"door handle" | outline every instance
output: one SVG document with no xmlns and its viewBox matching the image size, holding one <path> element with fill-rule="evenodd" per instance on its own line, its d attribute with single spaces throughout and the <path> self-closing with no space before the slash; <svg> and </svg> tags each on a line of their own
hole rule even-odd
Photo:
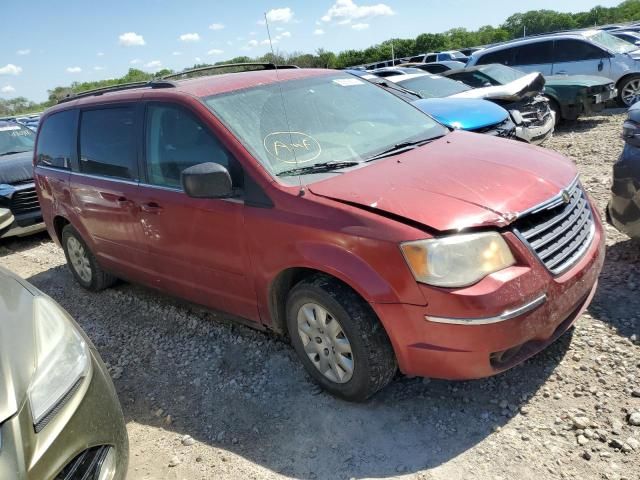
<svg viewBox="0 0 640 480">
<path fill-rule="evenodd" d="M 567 75 L 567 71 L 563 70 L 556 72 L 553 74 L 563 75 Z"/>
<path fill-rule="evenodd" d="M 598 71 L 602 71 L 603 70 L 603 66 L 604 66 L 603 60 L 600 60 L 599 64 L 598 65 Z"/>
<path fill-rule="evenodd" d="M 134 203 L 130 200 L 124 197 L 119 197 L 116 201 L 117 205 L 122 208 L 130 208 L 134 206 Z"/>
<path fill-rule="evenodd" d="M 161 213 L 163 209 L 160 205 L 155 202 L 148 202 L 150 203 L 142 204 L 140 207 L 141 211 L 151 214 L 159 214 Z"/>
</svg>

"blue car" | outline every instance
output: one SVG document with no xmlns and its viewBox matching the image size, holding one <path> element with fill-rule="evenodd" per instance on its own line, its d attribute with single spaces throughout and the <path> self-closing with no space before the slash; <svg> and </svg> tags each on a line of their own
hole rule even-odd
<svg viewBox="0 0 640 480">
<path fill-rule="evenodd" d="M 515 126 L 507 110 L 492 102 L 481 99 L 453 98 L 434 98 L 424 99 L 419 94 L 406 89 L 395 83 L 365 71 L 355 70 L 347 70 L 347 72 L 371 82 L 412 104 L 444 125 L 450 128 L 491 135 L 506 138 L 515 138 Z"/>
</svg>

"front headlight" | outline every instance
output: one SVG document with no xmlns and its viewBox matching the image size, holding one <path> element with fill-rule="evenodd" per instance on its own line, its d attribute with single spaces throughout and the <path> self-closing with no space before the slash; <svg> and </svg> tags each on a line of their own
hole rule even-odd
<svg viewBox="0 0 640 480">
<path fill-rule="evenodd" d="M 515 260 L 508 246 L 500 234 L 496 232 L 453 235 L 446 237 L 408 242 L 401 244 L 401 250 L 416 280 L 426 284 L 443 287 L 463 287 L 475 283 L 489 274 L 513 265 Z"/>
<path fill-rule="evenodd" d="M 34 299 L 34 324 L 36 352 L 36 366 L 35 373 L 29 387 L 28 394 L 34 425 L 38 424 L 60 401 L 76 384 L 79 379 L 88 375 L 91 367 L 89 348 L 85 341 L 68 318 L 66 313 L 54 302 L 49 298 L 40 296 Z"/>
</svg>

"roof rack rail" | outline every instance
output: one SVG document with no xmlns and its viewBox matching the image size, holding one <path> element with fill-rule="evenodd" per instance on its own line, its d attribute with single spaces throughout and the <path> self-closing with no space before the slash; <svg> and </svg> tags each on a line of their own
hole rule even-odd
<svg viewBox="0 0 640 480">
<path fill-rule="evenodd" d="M 215 70 L 227 68 L 258 67 L 263 70 L 288 69 L 298 69 L 299 67 L 295 65 L 276 65 L 272 63 L 248 62 L 250 63 L 235 63 L 215 65 L 191 69 L 176 73 L 167 75 L 162 77 L 162 80 L 175 79 L 180 79 L 187 75 L 211 70 Z"/>
<path fill-rule="evenodd" d="M 175 87 L 175 83 L 160 79 L 157 80 L 133 82 L 102 87 L 77 93 L 72 93 L 57 101 L 58 104 L 63 103 L 84 97 L 101 95 L 107 93 L 125 90 L 145 87 L 154 88 L 170 88 Z"/>
</svg>

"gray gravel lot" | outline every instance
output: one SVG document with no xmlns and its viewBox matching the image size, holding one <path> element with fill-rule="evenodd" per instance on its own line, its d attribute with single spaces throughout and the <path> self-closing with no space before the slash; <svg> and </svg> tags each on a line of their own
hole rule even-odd
<svg viewBox="0 0 640 480">
<path fill-rule="evenodd" d="M 640 479 L 640 424 L 640 386 L 640 245 L 607 226 L 607 257 L 596 297 L 575 328 L 541 354 L 504 374 L 484 380 L 456 382 L 400 377 L 366 404 L 348 404 L 321 392 L 310 382 L 288 345 L 274 337 L 230 322 L 225 314 L 208 312 L 138 286 L 123 283 L 112 289 L 94 295 L 79 288 L 67 270 L 62 252 L 45 236 L 0 242 L 0 263 L 34 283 L 64 306 L 86 330 L 111 370 L 125 412 L 131 444 L 130 479 L 410 478 L 415 479 Z M 547 146 L 573 158 L 581 172 L 584 185 L 596 199 L 602 212 L 608 198 L 611 166 L 621 150 L 620 132 L 624 115 L 616 112 L 586 119 L 561 127 Z"/>
</svg>

